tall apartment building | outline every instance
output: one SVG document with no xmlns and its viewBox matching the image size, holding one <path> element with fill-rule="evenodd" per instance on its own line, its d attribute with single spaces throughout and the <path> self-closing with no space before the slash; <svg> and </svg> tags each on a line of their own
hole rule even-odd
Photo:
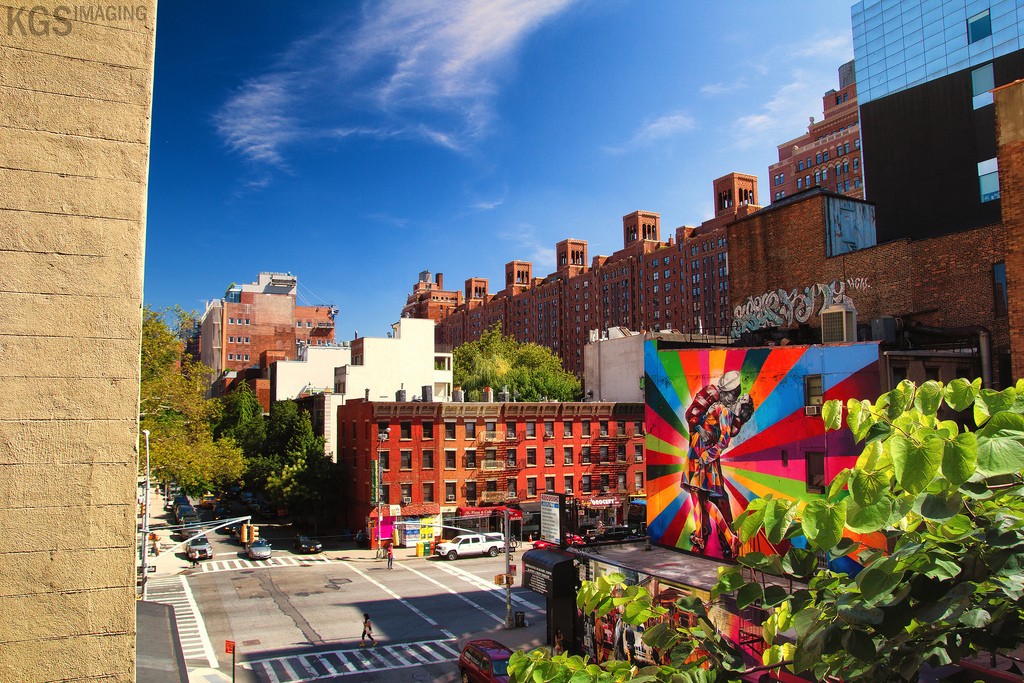
<svg viewBox="0 0 1024 683">
<path fill-rule="evenodd" d="M 336 308 L 330 305 L 306 306 L 296 304 L 297 277 L 289 273 L 260 272 L 256 282 L 241 285 L 231 284 L 223 298 L 209 301 L 201 319 L 199 333 L 200 360 L 212 369 L 216 378 L 226 371 L 242 371 L 260 366 L 262 354 L 268 354 L 269 360 L 291 360 L 297 358 L 300 346 L 328 346 L 334 343 Z"/>
<path fill-rule="evenodd" d="M 483 506 L 514 505 L 523 510 L 539 509 L 539 494 L 551 491 L 571 494 L 578 500 L 582 518 L 614 523 L 623 523 L 629 500 L 645 496 L 643 403 L 463 403 L 385 402 L 350 400 L 337 409 L 338 461 L 349 465 L 353 476 L 341 494 L 350 501 L 347 518 L 341 522 L 353 528 L 363 528 L 369 519 L 376 530 L 376 467 L 380 460 L 381 538 L 391 538 L 396 522 L 435 517 L 446 519 L 475 515 Z"/>
<path fill-rule="evenodd" d="M 537 343 L 552 349 L 568 371 L 583 375 L 583 349 L 593 331 L 619 327 L 638 331 L 674 329 L 698 334 L 719 335 L 729 332 L 728 272 L 726 226 L 758 209 L 756 176 L 732 173 L 713 181 L 716 216 L 697 227 L 685 226 L 676 229 L 674 237 L 662 242 L 660 214 L 648 211 L 635 211 L 622 218 L 623 248 L 608 256 L 589 257 L 587 241 L 567 238 L 556 245 L 556 271 L 542 278 L 534 275 L 529 261 L 514 260 L 506 263 L 504 289 L 491 294 L 488 279 L 475 277 L 465 280 L 463 301 L 438 320 L 437 336 L 440 342 L 454 346 L 477 339 L 494 324 L 520 341 Z"/>
<path fill-rule="evenodd" d="M 446 316 L 463 301 L 462 293 L 456 290 L 443 290 L 443 274 L 438 273 L 432 281 L 430 271 L 422 271 L 402 311 L 402 318 L 420 318 L 438 321 Z"/>
<path fill-rule="evenodd" d="M 879 242 L 901 237 L 922 238 L 997 224 L 1001 221 L 999 175 L 992 90 L 1024 77 L 1024 9 L 1014 0 L 863 0 L 852 7 L 853 34 L 867 199 L 876 204 Z"/>
<path fill-rule="evenodd" d="M 769 166 L 768 174 L 773 202 L 812 187 L 820 187 L 857 198 L 864 198 L 861 162 L 860 139 L 856 75 L 853 60 L 839 67 L 839 90 L 831 89 L 823 95 L 823 119 L 817 122 L 811 117 L 807 133 L 779 145 L 778 150 L 779 161 Z"/>
</svg>

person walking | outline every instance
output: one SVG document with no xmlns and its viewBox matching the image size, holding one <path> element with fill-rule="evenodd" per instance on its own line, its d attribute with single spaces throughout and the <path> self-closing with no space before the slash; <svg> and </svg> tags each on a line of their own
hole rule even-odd
<svg viewBox="0 0 1024 683">
<path fill-rule="evenodd" d="M 393 545 L 389 543 L 387 550 L 387 566 L 390 571 L 393 567 L 394 555 Z"/>
<path fill-rule="evenodd" d="M 366 639 L 369 639 L 371 646 L 377 645 L 372 632 L 372 624 L 368 613 L 364 613 L 363 627 L 362 631 L 360 647 L 364 647 Z"/>
</svg>

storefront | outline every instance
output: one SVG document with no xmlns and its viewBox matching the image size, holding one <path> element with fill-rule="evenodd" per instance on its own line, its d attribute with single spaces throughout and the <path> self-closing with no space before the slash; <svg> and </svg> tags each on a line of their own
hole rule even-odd
<svg viewBox="0 0 1024 683">
<path fill-rule="evenodd" d="M 591 498 L 580 499 L 580 528 L 611 526 L 621 525 L 623 521 L 623 501 L 621 497 L 604 495 Z"/>
<path fill-rule="evenodd" d="M 444 533 L 445 537 L 453 537 L 461 531 L 468 531 L 482 533 L 504 533 L 504 526 L 505 512 L 508 510 L 512 537 L 518 538 L 521 531 L 523 513 L 520 509 L 504 506 L 478 507 L 465 506 L 456 508 L 455 516 L 450 522 L 446 522 Z"/>
</svg>

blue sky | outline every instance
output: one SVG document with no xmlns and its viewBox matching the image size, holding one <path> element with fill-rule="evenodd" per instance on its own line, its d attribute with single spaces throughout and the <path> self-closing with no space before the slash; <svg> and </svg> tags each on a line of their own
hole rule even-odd
<svg viewBox="0 0 1024 683">
<path fill-rule="evenodd" d="M 528 259 L 539 277 L 554 271 L 554 245 L 565 237 L 588 240 L 590 257 L 621 249 L 621 216 L 641 208 L 662 214 L 662 239 L 712 216 L 711 180 L 734 170 L 759 176 L 761 203 L 770 203 L 766 167 L 777 159 L 777 145 L 804 133 L 810 116 L 821 117 L 821 95 L 838 84 L 837 67 L 852 58 L 850 0 L 798 2 L 663 0 L 380 0 L 372 2 L 234 3 L 161 2 L 158 18 L 144 301 L 156 308 L 176 304 L 199 311 L 233 282 L 252 282 L 261 270 L 290 271 L 299 277 L 300 303 L 337 305 L 337 339 L 386 335 L 421 270 L 444 273 L 446 289 L 461 289 L 467 277 L 489 277 L 492 293 L 501 289 L 505 262 Z"/>
</svg>

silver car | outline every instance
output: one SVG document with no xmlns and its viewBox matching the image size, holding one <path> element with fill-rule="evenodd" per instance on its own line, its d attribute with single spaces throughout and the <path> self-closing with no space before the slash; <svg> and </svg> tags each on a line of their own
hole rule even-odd
<svg viewBox="0 0 1024 683">
<path fill-rule="evenodd" d="M 249 559 L 254 560 L 267 560 L 271 558 L 272 551 L 270 543 L 264 539 L 258 539 L 247 546 L 246 552 Z"/>
</svg>

